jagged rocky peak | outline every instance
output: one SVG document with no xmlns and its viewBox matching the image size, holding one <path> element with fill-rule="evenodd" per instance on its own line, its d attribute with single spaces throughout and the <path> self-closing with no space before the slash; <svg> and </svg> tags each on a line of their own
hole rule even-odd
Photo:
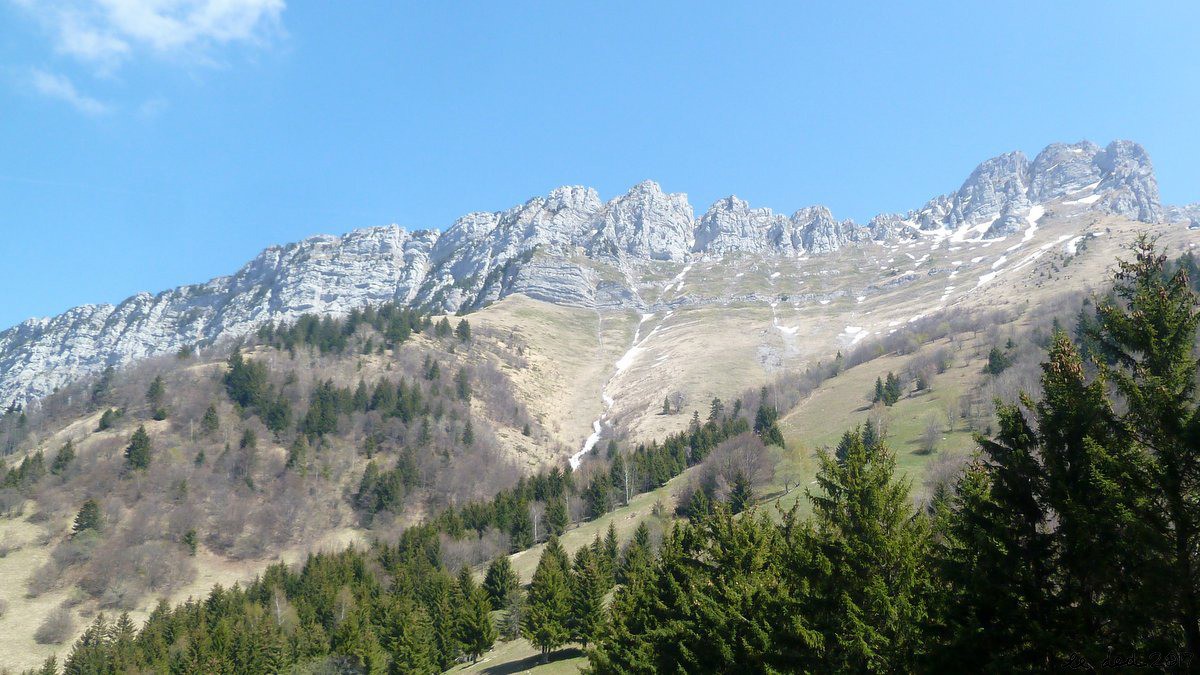
<svg viewBox="0 0 1200 675">
<path fill-rule="evenodd" d="M 796 212 L 789 219 L 793 227 L 793 244 L 798 251 L 816 254 L 823 254 L 837 250 L 850 243 L 869 239 L 869 232 L 850 220 L 837 221 L 827 207 L 818 205 L 807 207 Z"/>
<path fill-rule="evenodd" d="M 1044 202 L 1073 195 L 1082 191 L 1092 189 L 1098 186 L 1102 178 L 1101 170 L 1095 160 L 1101 149 L 1093 143 L 1086 141 L 1072 144 L 1055 143 L 1048 146 L 1036 156 L 1031 166 L 1030 195 L 1031 201 Z"/>
<path fill-rule="evenodd" d="M 748 202 L 732 195 L 716 202 L 701 216 L 696 225 L 693 251 L 719 255 L 735 251 L 762 252 L 779 250 L 782 234 L 786 229 L 787 219 L 768 208 L 752 208 Z"/>
<path fill-rule="evenodd" d="M 956 192 L 935 198 L 907 217 L 925 230 L 945 228 L 952 229 L 1005 219 L 1006 223 L 992 223 L 991 230 L 997 233 L 1012 225 L 1015 218 L 1035 204 L 1068 199 L 1096 210 L 1145 222 L 1161 222 L 1164 218 L 1152 166 L 1146 151 L 1137 143 L 1117 140 L 1103 149 L 1087 140 L 1072 144 L 1057 143 L 1048 146 L 1030 163 L 1021 152 L 1008 153 L 988 160 L 979 165 Z"/>
<path fill-rule="evenodd" d="M 626 255 L 657 260 L 681 260 L 687 257 L 693 242 L 693 210 L 685 194 L 679 193 L 665 194 L 657 183 L 647 180 L 636 185 L 625 194 L 610 201 L 603 206 L 594 223 L 594 230 L 587 247 L 588 253 L 602 257 Z"/>
<path fill-rule="evenodd" d="M 268 321 L 288 320 L 307 312 L 340 315 L 362 305 L 396 301 L 443 311 L 469 310 L 512 293 L 524 293 L 546 301 L 597 307 L 639 307 L 640 297 L 633 286 L 639 261 L 683 261 L 695 254 L 720 255 L 732 252 L 791 256 L 826 253 L 856 242 L 921 236 L 919 231 L 987 225 L 986 237 L 1007 236 L 1027 226 L 1032 205 L 1055 201 L 1079 209 L 1094 209 L 1148 222 L 1169 219 L 1200 224 L 1200 206 L 1174 208 L 1164 215 L 1149 158 L 1140 145 L 1118 140 L 1103 148 L 1087 142 L 1049 145 L 1030 162 L 1020 153 L 1008 153 L 981 163 L 957 191 L 933 199 L 909 214 L 881 214 L 862 227 L 849 220 L 838 220 L 823 206 L 806 207 L 787 216 L 731 196 L 717 201 L 697 220 L 685 194 L 667 193 L 649 180 L 606 202 L 591 188 L 567 185 L 503 211 L 468 213 L 444 231 L 410 231 L 394 226 L 361 229 L 342 236 L 316 236 L 291 245 L 269 247 L 233 275 L 152 295 L 140 292 L 118 305 L 83 305 L 51 319 L 30 320 L 0 333 L 0 405 L 40 397 L 82 376 L 148 356 L 172 352 L 183 345 L 241 335 Z M 627 281 L 613 280 L 578 262 L 579 254 L 621 267 Z"/>
<path fill-rule="evenodd" d="M 810 206 L 797 211 L 788 218 L 767 208 L 751 208 L 747 202 L 733 196 L 716 201 L 697 222 L 694 251 L 717 255 L 736 251 L 796 255 L 807 253 L 828 253 L 849 243 L 870 238 L 870 232 L 850 220 L 837 221 L 826 206 Z"/>
<path fill-rule="evenodd" d="M 1130 141 L 1119 140 L 1111 143 L 1102 153 L 1098 153 L 1095 160 L 1101 170 L 1103 176 L 1097 191 L 1104 195 L 1097 204 L 1097 208 L 1105 212 L 1124 216 L 1145 222 L 1161 222 L 1164 216 L 1160 201 L 1157 183 L 1148 154 L 1142 146 Z"/>
<path fill-rule="evenodd" d="M 1030 179 L 1029 160 L 1019 151 L 1005 154 L 985 161 L 976 168 L 955 195 L 951 209 L 949 227 L 953 229 L 963 225 L 972 225 L 994 218 L 1009 204 L 1020 206 L 1028 204 L 1028 188 Z"/>
</svg>

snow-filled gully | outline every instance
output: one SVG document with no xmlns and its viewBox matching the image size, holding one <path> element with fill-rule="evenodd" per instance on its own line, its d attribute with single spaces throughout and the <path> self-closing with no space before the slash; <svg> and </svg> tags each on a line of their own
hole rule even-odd
<svg viewBox="0 0 1200 675">
<path fill-rule="evenodd" d="M 643 337 L 642 332 L 646 323 L 655 317 L 656 313 L 645 313 L 641 315 L 629 348 L 614 364 L 614 370 L 603 386 L 601 396 L 604 405 L 603 412 L 592 422 L 592 432 L 585 440 L 580 450 L 568 459 L 573 470 L 579 467 L 584 456 L 591 451 L 600 440 L 604 427 L 615 401 L 609 390 L 614 379 L 632 365 L 638 355 L 643 349 L 642 345 L 659 332 L 667 318 L 671 317 L 672 311 L 667 311 L 657 325 Z M 672 291 L 677 293 L 681 290 L 686 276 L 692 267 L 692 263 L 688 263 L 677 275 L 666 284 L 664 294 Z"/>
</svg>

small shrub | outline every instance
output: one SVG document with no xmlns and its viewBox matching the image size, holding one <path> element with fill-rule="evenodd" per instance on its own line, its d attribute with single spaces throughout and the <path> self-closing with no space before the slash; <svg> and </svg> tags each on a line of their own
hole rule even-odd
<svg viewBox="0 0 1200 675">
<path fill-rule="evenodd" d="M 34 633 L 34 639 L 39 644 L 61 644 L 70 638 L 75 628 L 75 623 L 70 610 L 60 607 L 51 612 Z"/>
</svg>

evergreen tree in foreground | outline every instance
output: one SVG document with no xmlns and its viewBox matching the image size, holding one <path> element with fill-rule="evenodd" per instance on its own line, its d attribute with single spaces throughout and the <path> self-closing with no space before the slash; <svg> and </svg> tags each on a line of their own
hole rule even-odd
<svg viewBox="0 0 1200 675">
<path fill-rule="evenodd" d="M 603 629 L 605 618 L 604 596 L 607 591 L 607 584 L 595 554 L 589 547 L 585 546 L 580 548 L 576 554 L 571 579 L 571 603 L 570 624 L 572 639 L 586 647 L 597 639 Z"/>
<path fill-rule="evenodd" d="M 554 551 L 548 543 L 532 579 L 528 593 L 522 627 L 522 633 L 530 643 L 542 651 L 543 661 L 548 660 L 549 653 L 565 644 L 572 637 L 568 623 L 571 611 L 570 589 L 561 551 Z M 552 538 L 552 542 L 557 544 L 557 540 Z"/>
<path fill-rule="evenodd" d="M 505 608 L 510 595 L 519 589 L 519 581 L 508 556 L 500 556 L 492 561 L 487 571 L 482 587 L 487 596 L 493 610 L 500 610 Z"/>
<path fill-rule="evenodd" d="M 788 517 L 784 530 L 797 532 L 789 547 L 787 568 L 801 573 L 796 583 L 809 582 L 808 596 L 802 602 L 803 614 L 822 637 L 809 668 L 842 672 L 913 671 L 924 648 L 922 630 L 927 617 L 926 597 L 932 592 L 928 558 L 929 536 L 927 525 L 911 508 L 907 483 L 894 479 L 895 457 L 884 444 L 865 445 L 860 429 L 845 433 L 839 448 L 840 460 L 823 451 L 819 454 L 820 468 L 817 478 L 819 493 L 808 493 L 813 506 L 813 518 L 802 526 L 794 522 L 795 510 Z"/>
<path fill-rule="evenodd" d="M 487 593 L 476 585 L 469 568 L 464 565 L 458 577 L 458 587 L 460 606 L 458 610 L 458 640 L 467 656 L 471 659 L 472 663 L 476 662 L 482 654 L 491 649 L 497 637 L 497 631 L 490 615 L 491 607 Z"/>
</svg>

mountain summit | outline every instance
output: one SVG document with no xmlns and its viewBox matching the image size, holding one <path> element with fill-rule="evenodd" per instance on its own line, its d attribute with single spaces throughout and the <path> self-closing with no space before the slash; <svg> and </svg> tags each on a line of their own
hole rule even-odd
<svg viewBox="0 0 1200 675">
<path fill-rule="evenodd" d="M 392 301 L 440 312 L 468 311 L 515 293 L 559 304 L 647 310 L 635 280 L 652 265 L 725 255 L 796 256 L 819 255 L 864 242 L 947 236 L 994 240 L 1015 233 L 1032 210 L 1050 204 L 1153 223 L 1165 219 L 1152 166 L 1143 147 L 1128 141 L 1113 141 L 1105 149 L 1089 142 L 1049 145 L 1031 161 L 1018 151 L 981 162 L 957 191 L 937 197 L 907 214 L 881 214 L 865 225 L 835 218 L 825 206 L 810 206 L 786 216 L 730 196 L 719 200 L 698 218 L 684 193 L 665 193 L 655 181 L 645 181 L 605 203 L 592 188 L 568 185 L 504 211 L 465 214 L 445 230 L 408 231 L 394 225 L 356 230 L 343 236 L 315 236 L 296 243 L 268 248 L 233 275 L 158 293 L 139 293 L 116 305 L 82 305 L 53 318 L 31 319 L 0 333 L 0 405 L 30 401 L 105 367 L 245 334 L 266 321 L 290 320 L 304 313 L 341 315 L 364 305 Z M 1192 211 L 1171 210 L 1182 221 Z"/>
</svg>

